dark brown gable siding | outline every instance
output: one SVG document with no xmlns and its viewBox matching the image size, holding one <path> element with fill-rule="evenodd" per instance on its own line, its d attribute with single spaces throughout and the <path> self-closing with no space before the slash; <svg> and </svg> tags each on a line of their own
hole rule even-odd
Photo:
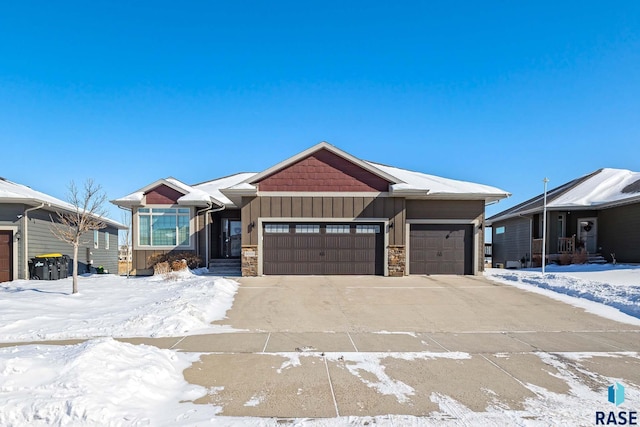
<svg viewBox="0 0 640 427">
<path fill-rule="evenodd" d="M 183 194 L 163 184 L 145 193 L 146 197 L 146 204 L 176 204 L 178 199 L 183 196 Z"/>
<path fill-rule="evenodd" d="M 383 192 L 388 191 L 389 182 L 382 178 L 326 150 L 320 150 L 286 168 L 278 171 L 259 182 L 258 187 L 260 191 L 268 191 L 343 192 Z"/>
</svg>

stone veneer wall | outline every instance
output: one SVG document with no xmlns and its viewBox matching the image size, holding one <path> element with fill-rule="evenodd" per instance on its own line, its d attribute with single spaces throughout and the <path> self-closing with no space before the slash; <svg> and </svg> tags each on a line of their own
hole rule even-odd
<svg viewBox="0 0 640 427">
<path fill-rule="evenodd" d="M 241 259 L 242 275 L 243 277 L 250 276 L 258 276 L 258 245 L 242 245 L 242 255 Z"/>
<path fill-rule="evenodd" d="M 406 253 L 404 245 L 389 245 L 388 250 L 388 272 L 389 276 L 393 277 L 397 277 L 404 276 L 406 272 Z"/>
</svg>

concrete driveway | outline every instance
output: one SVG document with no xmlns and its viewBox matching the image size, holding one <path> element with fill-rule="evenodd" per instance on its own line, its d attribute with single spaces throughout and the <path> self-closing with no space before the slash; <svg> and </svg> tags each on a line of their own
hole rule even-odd
<svg viewBox="0 0 640 427">
<path fill-rule="evenodd" d="M 221 406 L 223 416 L 320 417 L 395 414 L 427 416 L 427 420 L 454 419 L 464 413 L 492 414 L 496 411 L 519 414 L 526 419 L 538 419 L 547 424 L 571 402 L 584 409 L 584 420 L 592 421 L 594 405 L 609 410 L 605 392 L 613 377 L 632 387 L 640 387 L 640 327 L 614 322 L 557 301 L 479 277 L 445 276 L 414 276 L 399 278 L 338 276 L 320 277 L 286 277 L 243 278 L 229 317 L 219 323 L 238 329 L 236 333 L 187 337 L 163 344 L 174 349 L 208 353 L 184 373 L 189 382 L 209 387 L 212 393 L 198 402 Z M 538 414 L 538 403 L 545 408 L 545 415 Z"/>
</svg>

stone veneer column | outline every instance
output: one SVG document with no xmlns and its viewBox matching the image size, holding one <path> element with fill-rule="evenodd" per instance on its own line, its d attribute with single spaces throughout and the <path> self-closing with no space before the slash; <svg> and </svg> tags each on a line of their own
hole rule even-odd
<svg viewBox="0 0 640 427">
<path fill-rule="evenodd" d="M 242 255 L 241 259 L 242 275 L 243 277 L 250 276 L 258 276 L 258 245 L 242 245 Z"/>
<path fill-rule="evenodd" d="M 388 272 L 389 276 L 394 277 L 400 277 L 405 275 L 406 271 L 406 254 L 404 245 L 389 245 L 388 250 Z"/>
</svg>

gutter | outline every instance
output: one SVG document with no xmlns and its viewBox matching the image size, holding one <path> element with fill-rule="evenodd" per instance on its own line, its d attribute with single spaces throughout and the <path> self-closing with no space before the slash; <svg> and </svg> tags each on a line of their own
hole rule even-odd
<svg viewBox="0 0 640 427">
<path fill-rule="evenodd" d="M 40 206 L 37 206 L 25 209 L 23 213 L 23 250 L 24 272 L 24 276 L 25 280 L 29 280 L 30 278 L 28 264 L 28 212 L 40 209 L 46 205 L 50 206 L 50 203 L 41 202 Z"/>
</svg>

